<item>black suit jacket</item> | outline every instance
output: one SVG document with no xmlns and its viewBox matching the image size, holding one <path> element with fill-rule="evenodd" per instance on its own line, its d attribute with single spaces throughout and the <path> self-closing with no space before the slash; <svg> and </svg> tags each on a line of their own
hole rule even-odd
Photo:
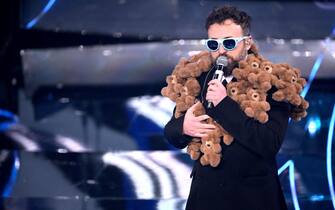
<svg viewBox="0 0 335 210">
<path fill-rule="evenodd" d="M 288 103 L 282 102 L 277 102 L 272 99 L 271 94 L 276 90 L 272 89 L 268 92 L 267 100 L 270 104 L 272 108 L 268 111 L 269 119 L 265 124 L 260 123 L 252 118 L 247 117 L 236 102 L 227 96 L 215 107 L 206 110 L 207 114 L 214 119 L 234 137 L 234 141 L 231 145 L 227 146 L 222 143 L 222 159 L 218 167 L 214 168 L 210 166 L 201 166 L 199 160 L 195 161 L 191 176 L 193 176 L 190 192 L 186 208 L 188 210 L 283 210 L 287 208 L 278 178 L 276 161 L 275 157 L 283 141 L 288 122 L 290 107 Z M 164 132 L 165 136 L 170 143 L 178 148 L 184 148 L 191 141 L 192 137 L 182 134 L 184 116 L 177 119 L 172 117 L 165 127 Z M 199 98 L 207 106 L 205 99 L 208 85 L 207 84 L 211 79 L 214 71 L 210 71 L 209 73 L 201 75 L 199 79 L 200 84 L 203 88 Z"/>
</svg>

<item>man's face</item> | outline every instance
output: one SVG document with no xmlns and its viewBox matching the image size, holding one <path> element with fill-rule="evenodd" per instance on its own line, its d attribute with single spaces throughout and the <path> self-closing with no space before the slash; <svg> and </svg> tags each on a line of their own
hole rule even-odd
<svg viewBox="0 0 335 210">
<path fill-rule="evenodd" d="M 217 23 L 210 25 L 210 26 L 208 30 L 208 38 L 216 39 L 221 38 L 229 38 L 234 37 L 232 38 L 242 37 L 244 36 L 243 31 L 240 25 L 238 25 L 231 20 L 232 19 L 228 19 L 223 22 L 224 23 L 218 24 Z M 246 59 L 247 52 L 250 48 L 250 44 L 251 40 L 250 40 L 244 39 L 246 40 L 243 40 L 237 44 L 236 48 L 230 51 L 225 50 L 221 44 L 220 47 L 217 51 L 213 52 L 211 52 L 211 56 L 214 62 L 219 56 L 223 55 L 227 57 L 228 57 L 229 66 L 231 66 L 242 60 Z"/>
</svg>

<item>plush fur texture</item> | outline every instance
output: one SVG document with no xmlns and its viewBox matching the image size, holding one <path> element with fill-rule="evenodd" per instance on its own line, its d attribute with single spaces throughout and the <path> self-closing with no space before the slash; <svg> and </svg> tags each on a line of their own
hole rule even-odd
<svg viewBox="0 0 335 210">
<path fill-rule="evenodd" d="M 271 108 L 269 104 L 266 100 L 268 90 L 274 86 L 278 89 L 272 96 L 275 101 L 286 101 L 294 105 L 290 114 L 291 118 L 297 121 L 306 116 L 307 114 L 306 110 L 309 105 L 307 101 L 300 96 L 300 94 L 306 82 L 301 76 L 299 69 L 292 67 L 287 64 L 274 64 L 259 55 L 255 46 L 253 46 L 255 53 L 248 56 L 246 60 L 239 63 L 239 67 L 233 70 L 233 75 L 237 80 L 237 82 L 230 82 L 227 87 L 227 95 L 237 102 L 246 115 L 262 123 L 266 123 L 268 119 L 267 111 Z M 171 75 L 166 77 L 167 86 L 160 91 L 162 95 L 169 98 L 176 103 L 175 117 L 177 118 L 183 115 L 192 105 L 196 103 L 196 97 L 199 95 L 201 88 L 196 78 L 200 76 L 203 72 L 208 72 L 212 64 L 211 58 L 209 52 L 202 52 L 187 59 L 183 57 L 176 66 Z M 189 144 L 187 150 L 192 160 L 200 159 L 201 165 L 211 165 L 213 168 L 219 165 L 221 158 L 221 138 L 226 145 L 232 144 L 234 138 L 223 128 L 211 118 L 202 122 L 215 125 L 215 129 L 202 138 L 193 138 Z M 194 116 L 205 115 L 205 110 L 202 104 L 198 103 L 194 110 Z"/>
</svg>

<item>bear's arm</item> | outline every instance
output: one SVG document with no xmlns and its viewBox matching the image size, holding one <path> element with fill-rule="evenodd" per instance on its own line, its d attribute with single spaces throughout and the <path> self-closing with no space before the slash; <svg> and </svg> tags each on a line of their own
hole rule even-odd
<svg viewBox="0 0 335 210">
<path fill-rule="evenodd" d="M 267 112 L 269 116 L 269 120 L 263 124 L 247 116 L 240 108 L 239 104 L 229 97 L 225 97 L 216 107 L 206 110 L 207 114 L 215 120 L 234 137 L 234 140 L 250 150 L 264 157 L 274 157 L 279 150 L 283 141 L 288 124 L 290 105 L 285 102 L 278 102 L 273 100 L 270 93 L 267 100 L 272 108 Z"/>
<path fill-rule="evenodd" d="M 183 124 L 185 115 L 183 115 L 178 118 L 176 118 L 174 117 L 175 109 L 174 109 L 172 117 L 169 122 L 165 125 L 164 131 L 164 135 L 170 144 L 177 148 L 181 149 L 185 148 L 192 139 L 192 137 L 187 135 L 185 135 L 181 132 L 183 132 Z"/>
</svg>

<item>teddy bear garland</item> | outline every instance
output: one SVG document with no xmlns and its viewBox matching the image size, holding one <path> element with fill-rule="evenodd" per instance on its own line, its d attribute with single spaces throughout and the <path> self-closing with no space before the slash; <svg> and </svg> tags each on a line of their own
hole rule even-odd
<svg viewBox="0 0 335 210">
<path fill-rule="evenodd" d="M 274 86 L 277 90 L 272 94 L 272 98 L 277 101 L 286 101 L 293 105 L 290 116 L 293 120 L 298 121 L 307 115 L 306 109 L 308 108 L 309 104 L 300 94 L 306 82 L 301 76 L 299 69 L 292 67 L 287 64 L 273 64 L 256 53 L 249 55 L 246 60 L 239 62 L 239 68 L 233 69 L 233 75 L 237 80 L 237 82 L 230 82 L 227 86 L 227 95 L 237 102 L 248 117 L 253 118 L 261 123 L 265 123 L 269 120 L 266 112 L 270 110 L 270 106 L 266 99 L 268 90 Z M 196 78 L 205 72 L 209 71 L 212 65 L 212 61 L 209 53 L 205 51 L 190 57 L 189 59 L 182 58 L 176 66 L 171 75 L 166 77 L 167 86 L 160 91 L 162 95 L 169 98 L 176 103 L 175 116 L 177 118 L 183 115 L 196 101 L 196 99 L 200 92 L 201 88 Z M 187 151 L 192 160 L 196 160 L 200 158 L 200 161 L 203 166 L 208 165 L 214 167 L 218 166 L 221 160 L 221 138 L 226 145 L 230 145 L 233 141 L 233 137 L 222 127 L 211 118 L 202 121 L 205 123 L 215 125 L 215 129 L 209 133 L 206 137 L 199 138 L 195 138 L 188 144 Z M 197 103 L 193 115 L 198 116 L 205 114 L 205 109 L 201 103 Z"/>
</svg>

